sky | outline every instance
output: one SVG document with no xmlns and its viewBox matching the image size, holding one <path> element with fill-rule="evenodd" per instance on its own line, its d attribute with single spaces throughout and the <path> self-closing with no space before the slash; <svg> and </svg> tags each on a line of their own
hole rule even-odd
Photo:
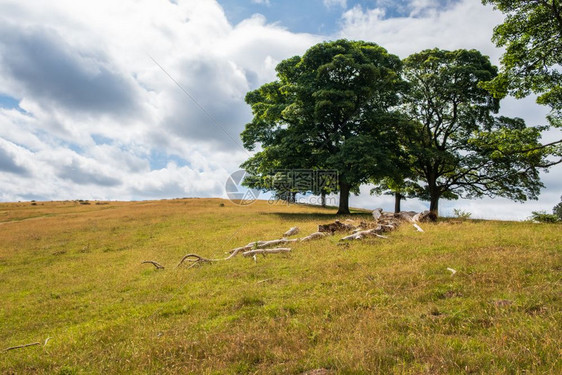
<svg viewBox="0 0 562 375">
<path fill-rule="evenodd" d="M 502 22 L 502 14 L 476 0 L 174 0 L 80 0 L 0 0 L 0 201 L 59 200 L 83 199 L 98 200 L 137 200 L 188 197 L 226 197 L 225 182 L 251 154 L 242 147 L 239 135 L 251 118 L 251 113 L 243 98 L 247 92 L 275 79 L 275 66 L 284 59 L 302 54 L 315 43 L 343 38 L 375 42 L 402 58 L 427 48 L 475 48 L 487 55 L 497 65 L 502 52 L 490 40 L 494 26 Z M 440 202 L 441 214 L 450 215 L 455 208 L 470 212 L 474 218 L 523 220 L 537 210 L 551 210 L 562 194 L 562 165 L 542 175 L 545 186 L 538 200 L 522 204 L 499 198 Z M 524 118 L 530 126 L 544 124 L 547 108 L 536 105 L 532 97 L 523 100 L 505 99 L 500 114 Z M 369 195 L 370 186 L 363 186 L 361 195 L 350 198 L 353 207 L 393 209 L 392 197 Z M 409 200 L 403 203 L 404 210 L 427 210 L 428 202 Z M 560 138 L 560 131 L 545 133 L 544 141 Z"/>
</svg>

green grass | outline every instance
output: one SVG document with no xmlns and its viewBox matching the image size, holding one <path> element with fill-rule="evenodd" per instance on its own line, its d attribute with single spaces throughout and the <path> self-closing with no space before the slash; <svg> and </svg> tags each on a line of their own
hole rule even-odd
<svg viewBox="0 0 562 375">
<path fill-rule="evenodd" d="M 243 208 L 217 198 L 81 205 L 77 202 L 0 203 L 0 349 L 50 339 L 46 346 L 34 346 L 0 353 L 0 373 L 90 374 L 137 373 L 170 374 L 200 373 L 209 374 L 297 374 L 321 368 L 340 374 L 400 373 L 423 374 L 458 373 L 561 373 L 562 316 L 561 311 L 562 225 L 480 221 L 446 221 L 423 225 L 424 234 L 405 224 L 387 240 L 372 239 L 340 246 L 337 236 L 294 245 L 291 255 L 276 254 L 255 261 L 242 257 L 190 269 L 174 268 L 184 254 L 195 253 L 211 258 L 223 257 L 226 250 L 258 240 L 279 238 L 290 226 L 300 226 L 303 236 L 316 230 L 318 224 L 332 221 L 335 210 L 301 206 L 273 206 L 261 201 Z M 163 271 L 139 262 L 153 259 L 167 267 Z M 453 277 L 447 267 L 458 271 Z M 358 212 L 354 217 L 369 217 Z"/>
</svg>

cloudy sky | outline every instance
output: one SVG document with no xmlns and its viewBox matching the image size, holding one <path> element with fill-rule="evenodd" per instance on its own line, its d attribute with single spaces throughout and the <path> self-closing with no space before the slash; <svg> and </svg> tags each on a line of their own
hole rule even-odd
<svg viewBox="0 0 562 375">
<path fill-rule="evenodd" d="M 111 200 L 134 200 L 185 197 L 225 197 L 225 180 L 249 155 L 241 145 L 239 134 L 252 116 L 243 99 L 246 92 L 276 78 L 274 68 L 282 59 L 302 54 L 315 43 L 342 38 L 374 41 L 402 58 L 426 48 L 476 48 L 488 55 L 496 64 L 501 53 L 490 41 L 493 26 L 501 22 L 501 14 L 475 0 L 174 0 L 14 0 L 0 0 L 0 201 L 88 199 Z M 503 199 L 441 202 L 441 213 L 448 214 L 455 208 L 461 208 L 480 218 L 525 219 L 534 210 L 551 210 L 562 194 L 562 169 L 561 165 L 542 177 L 546 187 L 538 202 L 518 204 Z M 530 100 L 505 100 L 502 114 L 525 118 L 530 125 L 543 124 L 546 110 Z M 365 193 L 351 199 L 352 205 L 359 207 L 392 209 L 392 198 L 371 196 L 365 186 Z M 404 209 L 418 210 L 427 208 L 427 202 L 405 201 Z M 560 136 L 560 131 L 545 135 L 545 141 Z"/>
</svg>

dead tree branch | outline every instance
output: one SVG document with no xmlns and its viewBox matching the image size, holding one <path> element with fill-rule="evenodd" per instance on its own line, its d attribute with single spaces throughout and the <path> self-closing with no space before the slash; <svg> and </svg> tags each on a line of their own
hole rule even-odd
<svg viewBox="0 0 562 375">
<path fill-rule="evenodd" d="M 196 254 L 186 254 L 181 260 L 176 267 L 176 268 L 183 264 L 185 261 L 192 262 L 192 265 L 187 268 L 195 267 L 193 266 L 198 265 L 199 265 L 203 263 L 210 263 L 228 259 L 229 258 L 219 259 L 210 259 L 202 257 Z"/>
<path fill-rule="evenodd" d="M 284 233 L 283 237 L 289 237 L 298 234 L 300 231 L 299 227 L 291 227 L 288 231 Z"/>
<path fill-rule="evenodd" d="M 260 254 L 264 255 L 278 253 L 286 253 L 291 251 L 291 248 L 274 248 L 272 249 L 259 249 L 247 251 L 242 254 L 245 257 L 249 257 L 254 256 Z"/>
<path fill-rule="evenodd" d="M 32 343 L 21 345 L 10 347 L 5 349 L 4 352 L 9 352 L 7 351 L 23 348 L 33 346 L 40 345 L 40 342 L 36 342 Z"/>
<path fill-rule="evenodd" d="M 150 264 L 154 265 L 156 269 L 164 269 L 164 266 L 155 261 L 150 260 L 146 260 L 140 263 L 143 264 Z"/>
</svg>

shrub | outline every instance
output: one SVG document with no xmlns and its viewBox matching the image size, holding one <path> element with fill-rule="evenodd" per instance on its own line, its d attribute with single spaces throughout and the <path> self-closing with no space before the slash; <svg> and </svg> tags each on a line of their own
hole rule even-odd
<svg viewBox="0 0 562 375">
<path fill-rule="evenodd" d="M 468 219 L 471 217 L 471 213 L 470 212 L 459 209 L 455 209 L 454 208 L 453 213 L 456 218 L 463 219 Z"/>
<path fill-rule="evenodd" d="M 531 219 L 538 222 L 543 223 L 554 223 L 558 221 L 559 219 L 557 215 L 553 214 L 549 214 L 545 211 L 534 211 L 533 210 Z"/>
<path fill-rule="evenodd" d="M 553 214 L 557 216 L 558 218 L 558 220 L 562 220 L 562 195 L 561 197 L 561 202 L 554 206 L 553 210 Z"/>
</svg>

